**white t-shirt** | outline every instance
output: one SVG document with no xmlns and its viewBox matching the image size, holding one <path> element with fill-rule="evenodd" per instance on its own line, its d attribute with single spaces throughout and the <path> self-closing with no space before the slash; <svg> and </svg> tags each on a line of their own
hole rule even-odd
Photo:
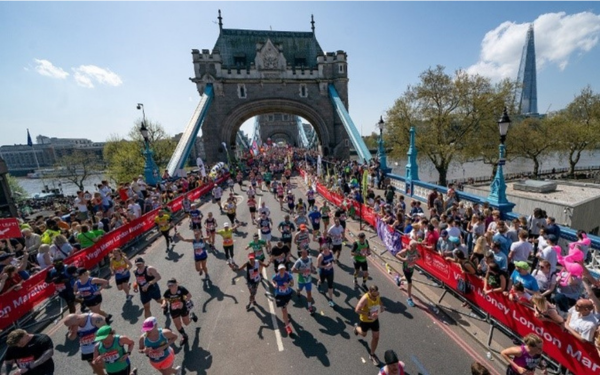
<svg viewBox="0 0 600 375">
<path fill-rule="evenodd" d="M 548 246 L 544 248 L 540 254 L 541 258 L 548 261 L 550 264 L 551 270 L 549 271 L 553 273 L 556 271 L 557 259 L 557 254 L 555 249 L 552 246 Z"/>
<path fill-rule="evenodd" d="M 341 225 L 335 226 L 331 226 L 327 233 L 331 236 L 332 241 L 332 245 L 341 245 L 342 243 L 342 235 L 344 230 L 342 226 Z"/>
<path fill-rule="evenodd" d="M 449 236 L 450 237 L 454 237 L 461 238 L 461 229 L 456 226 L 452 226 L 447 229 Z"/>
<path fill-rule="evenodd" d="M 511 244 L 510 250 L 513 254 L 512 260 L 513 262 L 520 261 L 527 261 L 530 255 L 533 250 L 533 246 L 527 241 L 519 241 Z"/>
<path fill-rule="evenodd" d="M 589 342 L 593 341 L 595 330 L 599 323 L 599 314 L 595 314 L 592 312 L 586 316 L 582 316 L 573 306 L 569 311 L 570 317 L 569 327 L 577 332 L 585 340 Z"/>
<path fill-rule="evenodd" d="M 87 206 L 85 200 L 81 198 L 77 197 L 74 201 L 74 203 L 77 207 L 79 212 L 86 213 L 84 212 L 88 212 Z"/>
<path fill-rule="evenodd" d="M 144 180 L 143 182 L 143 179 L 139 178 L 138 178 L 137 183 L 137 184 L 139 187 L 141 191 L 145 191 L 146 190 L 146 186 L 147 186 Z"/>
</svg>

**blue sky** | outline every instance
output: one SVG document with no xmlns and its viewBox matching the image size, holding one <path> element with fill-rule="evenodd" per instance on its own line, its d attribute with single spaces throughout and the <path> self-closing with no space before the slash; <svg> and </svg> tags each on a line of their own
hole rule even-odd
<svg viewBox="0 0 600 375">
<path fill-rule="evenodd" d="M 0 61 L 0 144 L 26 143 L 26 127 L 34 136 L 83 137 L 102 142 L 111 134 L 125 135 L 140 116 L 135 103 L 144 103 L 147 117 L 162 124 L 171 135 L 183 131 L 199 99 L 195 86 L 187 79 L 193 75 L 191 49 L 212 49 L 218 35 L 217 10 L 222 9 L 224 28 L 300 31 L 310 31 L 310 15 L 315 15 L 317 37 L 324 51 L 344 50 L 348 53 L 349 65 L 350 114 L 364 135 L 374 131 L 376 122 L 411 83 L 415 85 L 421 72 L 438 64 L 446 66 L 448 73 L 461 68 L 497 79 L 506 76 L 515 77 L 528 23 L 535 22 L 538 60 L 538 106 L 541 113 L 562 108 L 586 85 L 600 92 L 600 74 L 597 67 L 600 60 L 600 4 L 592 2 L 219 2 L 95 2 L 31 3 L 1 2 L 0 7 L 0 43 L 2 54 Z"/>
</svg>

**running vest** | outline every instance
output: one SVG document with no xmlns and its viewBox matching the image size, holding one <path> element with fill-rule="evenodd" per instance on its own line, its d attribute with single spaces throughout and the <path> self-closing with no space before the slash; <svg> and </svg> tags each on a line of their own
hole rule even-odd
<svg viewBox="0 0 600 375">
<path fill-rule="evenodd" d="M 246 269 L 246 274 L 247 282 L 253 284 L 260 282 L 261 278 L 261 276 L 259 270 L 260 269 L 259 265 L 260 265 L 258 261 L 256 260 L 255 259 L 253 264 L 249 261 L 247 266 Z"/>
<path fill-rule="evenodd" d="M 295 200 L 295 199 L 294 195 L 287 195 L 286 199 L 287 199 L 288 204 L 293 205 Z"/>
<path fill-rule="evenodd" d="M 310 233 L 307 231 L 301 231 L 299 232 L 298 232 L 296 237 L 296 241 L 299 247 L 306 245 L 310 242 Z"/>
<path fill-rule="evenodd" d="M 90 277 L 87 282 L 83 284 L 78 280 L 77 279 L 76 284 L 78 289 L 78 293 L 85 299 L 83 300 L 89 300 L 95 297 L 98 293 L 98 288 L 95 283 L 94 285 L 92 282 L 92 278 Z"/>
<path fill-rule="evenodd" d="M 380 311 L 381 302 L 380 300 L 380 296 L 377 296 L 375 300 L 372 300 L 368 295 L 368 293 L 365 293 L 367 302 L 365 306 L 363 307 L 362 311 L 371 314 L 376 311 Z M 373 322 L 376 320 L 370 319 L 369 319 L 363 315 L 361 314 L 360 313 L 359 318 L 362 322 Z"/>
<path fill-rule="evenodd" d="M 194 255 L 196 261 L 206 259 L 208 255 L 207 254 L 205 247 L 206 249 L 206 244 L 203 239 L 199 240 L 193 239 L 193 243 Z"/>
<path fill-rule="evenodd" d="M 95 335 L 99 328 L 92 324 L 91 319 L 92 313 L 89 313 L 86 319 L 86 324 L 82 327 L 78 327 L 78 331 L 77 334 L 79 338 L 80 349 L 82 354 L 90 354 L 94 352 L 95 342 Z"/>
<path fill-rule="evenodd" d="M 403 264 L 403 270 L 411 270 L 413 269 L 415 265 L 415 261 L 417 260 L 419 254 L 417 250 L 412 251 L 409 249 L 406 254 L 405 256 L 406 260 Z"/>
<path fill-rule="evenodd" d="M 147 272 L 148 266 L 145 266 L 143 271 L 142 273 L 138 273 L 137 268 L 134 272 L 135 277 L 137 283 L 140 288 L 150 282 L 155 279 L 155 277 L 148 274 Z M 140 292 L 144 292 L 141 289 L 140 290 Z"/>
<path fill-rule="evenodd" d="M 525 345 L 521 344 L 521 356 L 517 357 L 516 355 L 513 359 L 513 362 L 519 366 L 525 368 L 530 371 L 535 370 L 538 366 L 542 358 L 542 355 L 533 356 L 526 351 Z"/>
<path fill-rule="evenodd" d="M 321 274 L 326 274 L 326 275 L 330 274 L 334 272 L 333 268 L 334 258 L 333 254 L 330 250 L 328 256 L 323 253 L 321 264 L 322 268 L 321 269 Z"/>
<path fill-rule="evenodd" d="M 202 215 L 200 210 L 196 209 L 192 210 L 190 212 L 191 221 L 194 223 L 200 223 L 202 218 Z"/>
<path fill-rule="evenodd" d="M 313 190 L 309 190 L 307 193 L 307 199 L 310 200 L 314 200 L 314 192 Z"/>
<path fill-rule="evenodd" d="M 145 333 L 144 338 L 144 346 L 153 349 L 149 352 L 148 356 L 151 362 L 159 363 L 169 356 L 172 349 L 170 347 L 166 349 L 162 350 L 155 349 L 167 343 L 168 341 L 162 333 L 162 328 L 158 328 L 159 336 L 157 341 L 151 341 Z"/>
<path fill-rule="evenodd" d="M 116 373 L 124 370 L 128 367 L 130 362 L 128 357 L 128 359 L 124 361 L 119 361 L 125 354 L 125 347 L 119 344 L 120 336 L 118 335 L 114 335 L 114 340 L 111 346 L 107 348 L 101 341 L 98 346 L 98 350 L 99 354 L 103 357 L 104 361 L 105 368 L 108 373 Z"/>
<path fill-rule="evenodd" d="M 291 229 L 292 223 L 290 222 L 284 222 L 286 221 L 282 222 L 279 225 L 282 230 L 282 239 L 290 239 L 292 238 L 292 234 Z"/>
<path fill-rule="evenodd" d="M 208 230 L 214 230 L 215 228 L 216 222 L 215 218 L 207 218 L 205 221 L 207 231 Z"/>
<path fill-rule="evenodd" d="M 265 234 L 269 234 L 271 233 L 270 222 L 268 219 L 261 219 L 259 223 L 259 225 L 261 229 L 261 233 Z"/>
<path fill-rule="evenodd" d="M 129 273 L 127 264 L 124 259 L 119 260 L 111 259 L 110 262 L 110 268 L 114 271 L 116 280 L 117 279 L 122 279 L 127 277 Z"/>
<path fill-rule="evenodd" d="M 358 253 L 360 255 L 353 255 L 354 261 L 357 262 L 363 263 L 367 261 L 366 257 L 368 253 L 369 244 L 367 240 L 365 240 L 365 242 L 361 244 L 359 241 L 355 242 L 356 248 L 353 252 L 354 254 Z"/>
</svg>

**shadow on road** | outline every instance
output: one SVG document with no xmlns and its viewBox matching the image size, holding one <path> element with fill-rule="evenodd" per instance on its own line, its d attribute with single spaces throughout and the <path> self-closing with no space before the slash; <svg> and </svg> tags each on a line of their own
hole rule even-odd
<svg viewBox="0 0 600 375">
<path fill-rule="evenodd" d="M 139 319 L 143 314 L 143 309 L 141 306 L 135 305 L 130 301 L 126 301 L 122 309 L 121 316 L 124 320 L 129 322 L 133 325 L 137 323 Z M 139 302 L 139 297 L 138 300 Z"/>
<path fill-rule="evenodd" d="M 211 296 L 204 302 L 202 309 L 203 312 L 206 313 L 206 307 L 211 301 L 215 299 L 218 301 L 224 301 L 225 297 L 230 298 L 237 304 L 238 304 L 237 298 L 235 296 L 223 293 L 219 286 L 215 285 L 209 280 L 203 283 L 203 290 Z"/>
<path fill-rule="evenodd" d="M 64 338 L 64 342 L 63 344 L 59 344 L 55 346 L 55 350 L 60 351 L 58 352 L 66 353 L 69 357 L 73 356 L 78 353 L 80 348 L 79 341 L 80 340 L 69 340 L 65 335 Z"/>
<path fill-rule="evenodd" d="M 405 316 L 405 317 L 409 319 L 413 319 L 413 315 L 408 312 L 407 309 L 406 305 L 403 304 L 398 301 L 393 301 L 390 299 L 386 297 L 380 297 L 386 312 L 388 312 L 392 314 L 401 314 Z"/>
<path fill-rule="evenodd" d="M 299 347 L 307 358 L 316 357 L 320 361 L 323 366 L 328 367 L 331 365 L 327 354 L 327 348 L 322 343 L 318 342 L 314 336 L 308 331 L 304 330 L 302 326 L 292 319 L 291 323 L 295 333 L 292 337 L 294 345 Z"/>
<path fill-rule="evenodd" d="M 185 369 L 184 374 L 189 371 L 199 375 L 203 374 L 207 374 L 207 371 L 212 365 L 213 360 L 212 355 L 209 351 L 205 350 L 199 346 L 199 335 L 201 328 L 197 327 L 195 330 L 195 335 L 191 345 L 187 344 L 184 347 L 185 352 L 184 359 L 181 366 Z"/>
</svg>

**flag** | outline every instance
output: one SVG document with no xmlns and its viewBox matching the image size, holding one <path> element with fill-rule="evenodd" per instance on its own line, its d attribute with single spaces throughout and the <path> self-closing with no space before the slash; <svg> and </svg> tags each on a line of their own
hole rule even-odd
<svg viewBox="0 0 600 375">
<path fill-rule="evenodd" d="M 33 147 L 33 145 L 32 138 L 31 138 L 29 130 L 27 128 L 27 144 L 29 147 Z"/>
</svg>

